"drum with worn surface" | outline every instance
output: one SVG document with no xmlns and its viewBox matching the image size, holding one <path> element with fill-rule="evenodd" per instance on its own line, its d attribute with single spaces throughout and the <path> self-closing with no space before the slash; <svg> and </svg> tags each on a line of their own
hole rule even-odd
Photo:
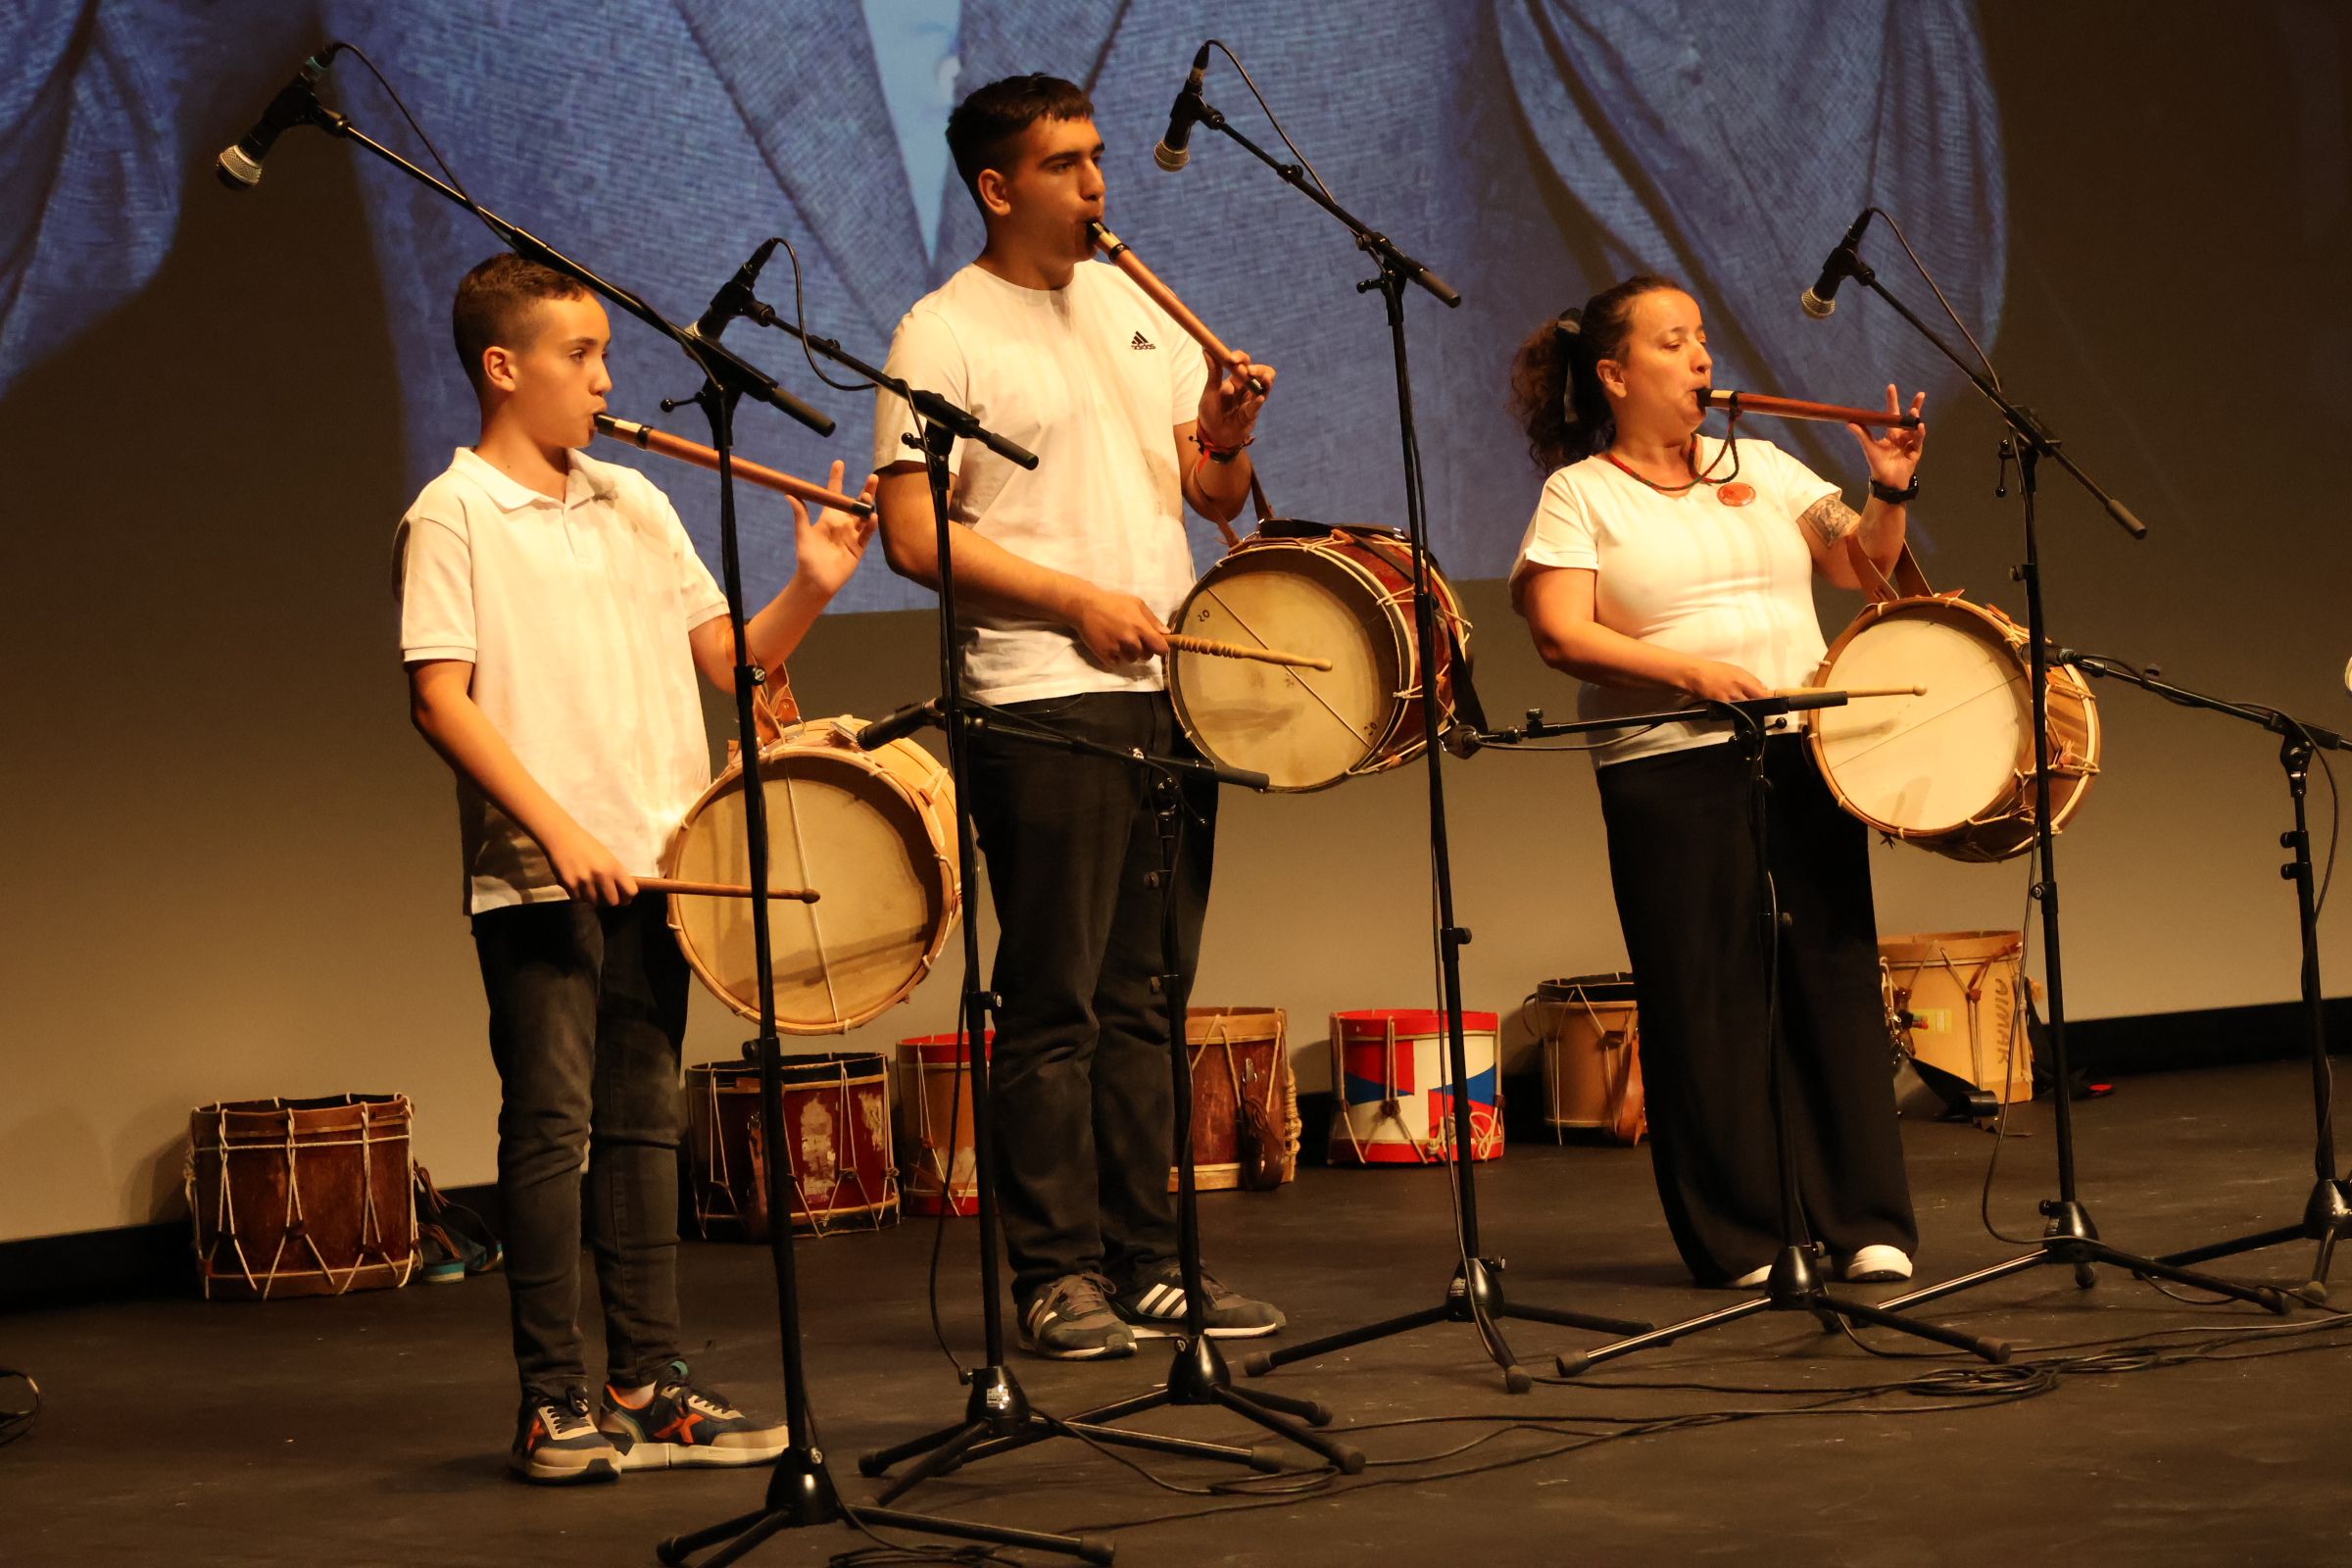
<svg viewBox="0 0 2352 1568">
<path fill-rule="evenodd" d="M 767 808 L 770 887 L 812 887 L 819 902 L 771 901 L 771 951 L 778 1031 L 796 1036 L 842 1033 L 869 1021 L 910 994 L 943 952 L 959 909 L 952 785 L 945 765 L 913 741 L 896 741 L 866 754 L 854 741 L 864 720 L 844 716 L 793 725 L 761 750 L 760 769 Z M 759 1015 L 751 906 L 745 898 L 671 897 L 669 922 L 693 970 L 715 995 L 746 1018 Z M 663 859 L 664 876 L 738 885 L 749 879 L 740 767 L 731 765 L 689 809 Z"/>
<path fill-rule="evenodd" d="M 1544 1122 L 1559 1135 L 1571 1130 L 1603 1132 L 1619 1143 L 1637 1144 L 1647 1132 L 1635 990 L 1631 974 L 1616 972 L 1543 981 L 1531 1008 L 1540 1038 L 1545 1093 Z"/>
<path fill-rule="evenodd" d="M 2022 931 L 1960 931 L 1881 937 L 1879 945 L 1888 995 L 1888 1013 L 1896 1045 L 1918 1060 L 1955 1075 L 2010 1103 L 2033 1099 L 2033 1066 L 2020 991 L 2024 941 Z"/>
<path fill-rule="evenodd" d="M 1998 612 L 1948 595 L 1897 599 L 1872 606 L 1831 646 L 1813 684 L 1835 689 L 1924 686 L 1924 695 L 1866 699 L 1806 714 L 1812 754 L 1839 806 L 1879 831 L 1959 860 L 1995 862 L 2027 852 L 2034 843 L 2034 745 L 2027 632 Z M 2096 703 L 2080 672 L 2069 666 L 2053 666 L 2047 694 L 2052 831 L 2060 830 L 2081 806 L 2098 770 L 2100 736 Z"/>
<path fill-rule="evenodd" d="M 1410 760 L 1424 749 L 1420 698 L 1424 677 L 1417 647 L 1412 561 L 1404 536 L 1385 529 L 1288 524 L 1261 529 L 1212 565 L 1181 604 L 1172 629 L 1202 638 L 1329 659 L 1329 672 L 1172 650 L 1167 659 L 1169 691 L 1180 722 L 1202 754 L 1224 765 L 1267 774 L 1273 791 L 1314 791 Z M 1429 573 L 1441 618 L 1434 680 L 1441 710 L 1441 735 L 1454 723 L 1457 665 L 1466 677 L 1470 626 L 1453 592 L 1432 562 Z"/>
<path fill-rule="evenodd" d="M 192 1111 L 185 1182 L 203 1295 L 248 1298 L 330 1295 L 406 1285 L 418 1259 L 411 1145 L 412 1104 L 406 1096 L 346 1095 L 319 1099 L 245 1101 L 211 1104 Z"/>
<path fill-rule="evenodd" d="M 1300 1132 L 1294 1075 L 1287 1049 L 1287 1015 L 1281 1007 L 1191 1007 L 1188 1022 L 1188 1056 L 1193 1100 L 1192 1138 L 1197 1191 L 1266 1190 L 1295 1179 Z M 1176 1191 L 1178 1177 L 1171 1168 L 1169 1191 Z"/>
<path fill-rule="evenodd" d="M 794 1229 L 819 1236 L 842 1229 L 876 1230 L 895 1223 L 899 1210 L 884 1058 L 873 1052 L 786 1056 L 779 1067 L 785 1150 Z M 760 1071 L 753 1062 L 696 1064 L 687 1069 L 688 1123 L 687 1159 L 697 1224 L 704 1238 L 763 1241 L 769 1236 L 766 1164 L 775 1141 L 768 1137 L 760 1113 Z"/>
<path fill-rule="evenodd" d="M 904 1208 L 908 1214 L 936 1216 L 944 1212 L 961 1217 L 975 1215 L 978 1209 L 971 1080 L 966 1041 L 960 1033 L 914 1037 L 898 1042 L 898 1124 L 902 1162 L 901 1190 Z"/>
<path fill-rule="evenodd" d="M 1379 1009 L 1332 1014 L 1330 1021 L 1333 1080 L 1341 1089 L 1341 1105 L 1330 1132 L 1327 1156 L 1333 1165 L 1419 1164 L 1450 1157 L 1453 1150 L 1453 1098 L 1445 1014 L 1429 1009 Z M 1472 1159 L 1499 1158 L 1504 1139 L 1498 1093 L 1498 1017 L 1494 1012 L 1463 1012 Z"/>
</svg>

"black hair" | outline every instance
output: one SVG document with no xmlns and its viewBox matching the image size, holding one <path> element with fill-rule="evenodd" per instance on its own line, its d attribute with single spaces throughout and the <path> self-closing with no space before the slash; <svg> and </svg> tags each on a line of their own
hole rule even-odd
<svg viewBox="0 0 2352 1568">
<path fill-rule="evenodd" d="M 508 252 L 501 252 L 468 270 L 457 288 L 452 309 L 453 339 L 466 373 L 478 394 L 482 389 L 483 354 L 490 346 L 524 349 L 532 339 L 531 318 L 543 301 L 586 297 L 589 291 L 576 280 L 546 266 Z"/>
<path fill-rule="evenodd" d="M 1065 121 L 1092 120 L 1095 109 L 1086 91 L 1074 82 L 1051 75 L 1027 74 L 1002 78 L 975 89 L 952 111 L 945 133 L 958 173 L 985 219 L 987 211 L 979 196 L 977 181 L 984 169 L 998 168 L 1008 147 L 1040 120 Z"/>
<path fill-rule="evenodd" d="M 1681 284 L 1654 274 L 1634 274 L 1592 298 L 1581 310 L 1572 308 L 1536 329 L 1517 349 L 1511 368 L 1512 411 L 1528 436 L 1530 455 L 1546 471 L 1591 456 L 1606 447 L 1613 435 L 1613 418 L 1595 368 L 1600 360 L 1621 358 L 1630 334 L 1634 303 L 1645 294 L 1662 290 L 1680 290 Z"/>
</svg>

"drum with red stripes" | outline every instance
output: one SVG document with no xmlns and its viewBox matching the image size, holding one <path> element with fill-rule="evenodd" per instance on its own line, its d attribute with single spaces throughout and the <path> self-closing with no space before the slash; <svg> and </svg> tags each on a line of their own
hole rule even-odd
<svg viewBox="0 0 2352 1568">
<path fill-rule="evenodd" d="M 1453 1095 L 1444 1013 L 1426 1009 L 1375 1009 L 1332 1014 L 1330 1022 L 1333 1079 L 1342 1101 L 1328 1140 L 1328 1160 L 1334 1165 L 1418 1164 L 1449 1158 L 1453 1145 Z M 1498 1158 L 1504 1150 L 1498 1087 L 1498 1015 L 1465 1010 L 1463 1017 L 1471 1158 Z"/>
</svg>

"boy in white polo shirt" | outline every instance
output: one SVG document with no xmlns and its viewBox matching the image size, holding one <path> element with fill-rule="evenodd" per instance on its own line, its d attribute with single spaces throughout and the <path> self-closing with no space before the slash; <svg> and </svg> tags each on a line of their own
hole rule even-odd
<svg viewBox="0 0 2352 1568">
<path fill-rule="evenodd" d="M 466 273 L 452 308 L 457 350 L 481 406 L 480 438 L 423 490 L 402 520 L 396 540 L 402 643 L 416 726 L 456 771 L 469 912 L 489 1005 L 491 1050 L 503 1082 L 498 1163 L 514 1343 L 523 1393 L 511 1467 L 536 1483 L 612 1479 L 623 1469 L 767 1462 L 780 1453 L 786 1435 L 691 1382 L 678 1350 L 675 1268 L 680 1054 L 690 978 L 656 899 L 636 900 L 637 877 L 655 874 L 665 841 L 711 775 L 695 671 L 731 692 L 735 653 L 724 600 L 662 493 L 636 471 L 584 457 L 609 389 L 607 313 L 579 284 L 545 267 L 503 253 Z M 791 581 L 746 624 L 754 664 L 777 670 L 858 562 L 874 524 L 829 510 L 813 521 L 795 501 L 797 566 Z M 577 1319 L 583 1158 L 609 1361 L 601 1410 L 591 1410 Z"/>
</svg>

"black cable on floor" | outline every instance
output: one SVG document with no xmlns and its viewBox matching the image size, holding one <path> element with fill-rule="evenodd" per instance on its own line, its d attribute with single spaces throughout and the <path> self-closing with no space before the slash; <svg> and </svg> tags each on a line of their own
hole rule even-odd
<svg viewBox="0 0 2352 1568">
<path fill-rule="evenodd" d="M 2352 1313 L 2334 1312 L 2324 1318 L 2284 1324 L 2256 1324 L 2217 1331 L 2203 1325 L 2043 1347 L 2044 1351 L 2075 1350 L 2088 1353 L 2041 1356 L 2001 1366 L 1956 1365 L 1886 1382 L 1805 1388 L 1664 1381 L 1616 1382 L 1542 1377 L 1540 1384 L 1603 1392 L 1643 1390 L 1716 1392 L 1797 1400 L 1786 1405 L 1730 1407 L 1670 1415 L 1577 1412 L 1538 1416 L 1521 1411 L 1412 1417 L 1334 1428 L 1351 1435 L 1416 1426 L 1491 1422 L 1495 1430 L 1436 1453 L 1370 1460 L 1370 1467 L 1409 1472 L 1357 1480 L 1318 1474 L 1315 1486 L 1278 1496 L 1254 1496 L 1210 1507 L 1073 1527 L 1073 1533 L 1102 1534 L 1215 1515 L 1293 1505 L 1308 1494 L 1341 1495 L 1371 1488 L 1414 1485 L 1497 1472 L 1624 1440 L 1752 1420 L 1955 1413 L 2020 1401 L 2054 1392 L 2068 1375 L 2107 1376 L 2193 1363 L 2232 1361 L 2345 1348 L 2338 1335 L 2352 1325 Z M 1457 1457 L 1513 1433 L 1541 1434 L 1564 1440 L 1530 1452 L 1445 1470 L 1418 1468 Z M 2160 1344 L 2184 1334 L 2203 1337 L 2176 1348 Z M 1912 1402 L 1889 1406 L 1868 1402 L 1905 1395 Z M 1573 1431 L 1593 1425 L 1612 1430 Z"/>
<path fill-rule="evenodd" d="M 22 1382 L 31 1401 L 23 1407 L 0 1407 L 0 1447 L 29 1434 L 37 1424 L 42 1408 L 42 1397 L 37 1384 L 29 1373 L 12 1368 L 0 1367 L 0 1384 Z"/>
</svg>

